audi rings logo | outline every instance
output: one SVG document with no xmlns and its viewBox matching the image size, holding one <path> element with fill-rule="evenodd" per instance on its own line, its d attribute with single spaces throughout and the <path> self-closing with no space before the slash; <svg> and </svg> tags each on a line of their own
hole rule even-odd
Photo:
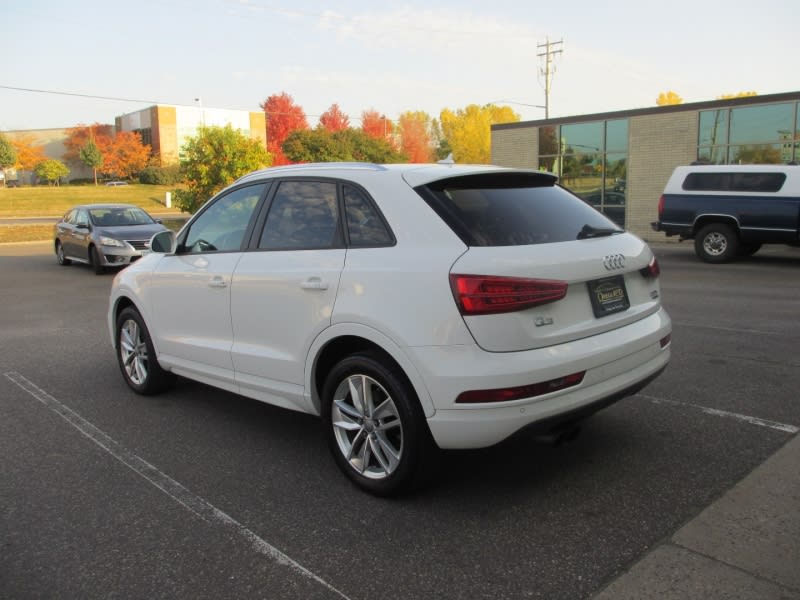
<svg viewBox="0 0 800 600">
<path fill-rule="evenodd" d="M 621 269 L 625 267 L 625 259 L 624 255 L 620 254 L 615 254 L 613 255 L 608 255 L 604 257 L 603 262 L 605 269 L 609 271 Z"/>
</svg>

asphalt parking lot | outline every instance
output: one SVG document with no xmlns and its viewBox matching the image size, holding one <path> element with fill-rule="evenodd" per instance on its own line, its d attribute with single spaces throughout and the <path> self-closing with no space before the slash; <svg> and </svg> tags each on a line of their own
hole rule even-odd
<svg viewBox="0 0 800 600">
<path fill-rule="evenodd" d="M 123 384 L 103 320 L 112 275 L 97 276 L 86 266 L 59 267 L 47 244 L 0 245 L 0 455 L 0 597 L 385 598 L 590 598 L 784 446 L 800 427 L 800 317 L 800 249 L 767 246 L 751 260 L 718 266 L 698 262 L 688 244 L 654 244 L 662 269 L 662 298 L 674 321 L 672 362 L 665 373 L 642 392 L 594 416 L 575 441 L 555 448 L 522 436 L 488 450 L 445 453 L 436 484 L 412 496 L 394 500 L 377 499 L 356 490 L 334 467 L 315 418 L 275 408 L 181 379 L 170 393 L 150 399 L 137 396 Z"/>
</svg>

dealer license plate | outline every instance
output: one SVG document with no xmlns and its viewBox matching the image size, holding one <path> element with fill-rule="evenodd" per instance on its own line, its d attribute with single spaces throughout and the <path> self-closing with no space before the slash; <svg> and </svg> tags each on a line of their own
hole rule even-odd
<svg viewBox="0 0 800 600">
<path fill-rule="evenodd" d="M 587 284 L 593 310 L 595 317 L 599 318 L 627 310 L 630 306 L 623 276 L 620 275 L 587 282 Z"/>
</svg>

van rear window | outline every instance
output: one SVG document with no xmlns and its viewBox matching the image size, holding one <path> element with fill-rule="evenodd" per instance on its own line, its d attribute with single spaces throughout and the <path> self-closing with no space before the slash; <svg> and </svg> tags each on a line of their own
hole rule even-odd
<svg viewBox="0 0 800 600">
<path fill-rule="evenodd" d="M 773 172 L 764 173 L 754 172 L 720 172 L 704 173 L 694 172 L 688 174 L 683 183 L 682 188 L 688 191 L 750 192 L 776 192 L 781 189 L 786 179 L 786 174 Z"/>
<path fill-rule="evenodd" d="M 554 184 L 554 177 L 543 180 L 496 176 L 489 177 L 463 177 L 437 182 L 417 189 L 436 212 L 468 246 L 513 246 L 564 242 L 578 239 L 584 227 L 600 230 L 622 231 L 615 224 L 575 195 Z"/>
</svg>

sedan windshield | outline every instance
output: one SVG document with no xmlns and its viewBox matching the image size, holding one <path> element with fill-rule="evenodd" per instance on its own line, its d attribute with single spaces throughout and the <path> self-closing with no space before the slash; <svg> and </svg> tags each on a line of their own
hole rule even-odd
<svg viewBox="0 0 800 600">
<path fill-rule="evenodd" d="M 89 211 L 90 217 L 93 224 L 100 227 L 129 226 L 154 224 L 154 220 L 143 210 L 137 207 L 120 207 L 118 208 L 96 208 Z"/>
</svg>

